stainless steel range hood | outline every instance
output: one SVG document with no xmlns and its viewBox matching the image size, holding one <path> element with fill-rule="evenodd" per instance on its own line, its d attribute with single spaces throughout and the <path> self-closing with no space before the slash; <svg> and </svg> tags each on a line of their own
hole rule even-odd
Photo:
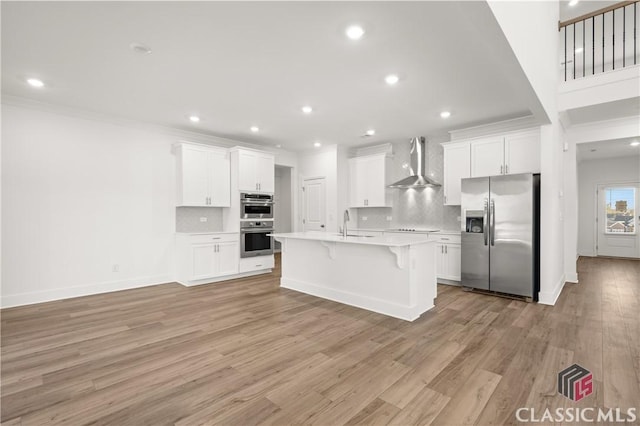
<svg viewBox="0 0 640 426">
<path fill-rule="evenodd" d="M 394 183 L 388 186 L 391 188 L 411 188 L 434 187 L 442 186 L 437 182 L 428 176 L 428 170 L 426 170 L 426 159 L 425 157 L 426 151 L 425 147 L 426 141 L 424 137 L 417 137 L 410 140 L 410 160 L 409 164 L 410 176 Z"/>
</svg>

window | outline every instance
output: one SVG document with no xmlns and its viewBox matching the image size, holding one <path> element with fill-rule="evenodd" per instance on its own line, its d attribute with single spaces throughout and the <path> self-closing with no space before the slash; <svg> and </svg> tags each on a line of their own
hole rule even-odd
<svg viewBox="0 0 640 426">
<path fill-rule="evenodd" d="M 605 210 L 606 216 L 605 233 L 612 234 L 635 234 L 636 228 L 636 208 L 635 204 L 636 194 L 635 195 L 636 188 L 630 187 L 617 187 L 613 188 L 605 188 Z"/>
</svg>

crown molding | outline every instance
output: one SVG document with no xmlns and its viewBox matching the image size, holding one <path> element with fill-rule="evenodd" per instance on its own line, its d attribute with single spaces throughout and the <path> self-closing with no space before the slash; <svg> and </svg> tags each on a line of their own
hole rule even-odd
<svg viewBox="0 0 640 426">
<path fill-rule="evenodd" d="M 569 141 L 577 144 L 617 139 L 640 136 L 640 116 L 631 116 L 627 117 L 588 123 L 577 125 L 573 125 L 566 130 L 566 136 Z"/>
<path fill-rule="evenodd" d="M 449 131 L 450 141 L 452 142 L 460 140 L 469 139 L 521 130 L 539 126 L 541 125 L 534 115 L 529 115 L 527 116 L 471 127 Z"/>
</svg>

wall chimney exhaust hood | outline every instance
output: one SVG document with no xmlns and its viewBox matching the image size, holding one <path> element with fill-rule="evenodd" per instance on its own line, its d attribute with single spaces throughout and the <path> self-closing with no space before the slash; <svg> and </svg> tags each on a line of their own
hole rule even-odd
<svg viewBox="0 0 640 426">
<path fill-rule="evenodd" d="M 426 148 L 425 150 L 426 141 L 424 137 L 417 137 L 410 140 L 410 160 L 409 164 L 410 176 L 387 186 L 391 188 L 412 188 L 435 187 L 441 186 L 442 185 L 429 177 L 426 168 Z"/>
</svg>

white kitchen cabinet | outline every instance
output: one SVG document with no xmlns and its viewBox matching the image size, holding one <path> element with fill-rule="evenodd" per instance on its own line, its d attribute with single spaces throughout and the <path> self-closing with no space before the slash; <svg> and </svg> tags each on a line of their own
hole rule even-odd
<svg viewBox="0 0 640 426">
<path fill-rule="evenodd" d="M 239 273 L 239 233 L 212 233 L 210 234 L 177 234 L 177 253 L 178 263 L 177 267 L 178 279 L 181 283 L 188 285 L 201 280 L 209 280 Z"/>
<path fill-rule="evenodd" d="M 429 240 L 436 241 L 436 262 L 437 278 L 452 281 L 461 281 L 461 238 L 459 234 L 438 234 L 429 234 Z"/>
<path fill-rule="evenodd" d="M 274 156 L 270 154 L 257 151 L 246 150 L 238 149 L 238 185 L 240 191 L 249 192 L 256 192 L 273 193 L 275 186 L 275 167 Z"/>
<path fill-rule="evenodd" d="M 224 150 L 199 145 L 182 143 L 177 148 L 177 175 L 178 179 L 177 192 L 177 206 L 226 207 L 230 207 L 230 165 L 228 153 Z"/>
<path fill-rule="evenodd" d="M 504 143 L 505 169 L 505 174 L 514 174 L 531 172 L 536 173 L 540 173 L 540 136 L 539 131 L 528 131 L 526 132 L 516 133 L 505 136 Z"/>
<path fill-rule="evenodd" d="M 470 141 L 471 149 L 471 177 L 478 177 L 525 173 L 540 173 L 540 134 L 538 128 L 515 132 L 488 138 L 484 138 Z"/>
<path fill-rule="evenodd" d="M 443 145 L 444 151 L 444 205 L 461 205 L 461 179 L 471 177 L 471 151 L 469 142 L 455 143 Z"/>
<path fill-rule="evenodd" d="M 259 256 L 247 258 L 242 258 L 240 261 L 240 265 L 239 269 L 240 273 L 244 273 L 258 271 L 263 271 L 267 269 L 272 269 L 275 264 L 275 260 L 274 255 L 268 255 L 264 256 Z"/>
<path fill-rule="evenodd" d="M 389 191 L 386 185 L 386 174 L 389 167 L 389 160 L 386 154 L 377 154 L 367 156 L 357 157 L 349 159 L 349 184 L 350 202 L 349 207 L 353 208 L 364 207 L 390 207 L 391 203 Z"/>
<path fill-rule="evenodd" d="M 503 174 L 504 168 L 504 137 L 495 137 L 475 140 L 471 142 L 471 177 L 491 176 Z"/>
</svg>

